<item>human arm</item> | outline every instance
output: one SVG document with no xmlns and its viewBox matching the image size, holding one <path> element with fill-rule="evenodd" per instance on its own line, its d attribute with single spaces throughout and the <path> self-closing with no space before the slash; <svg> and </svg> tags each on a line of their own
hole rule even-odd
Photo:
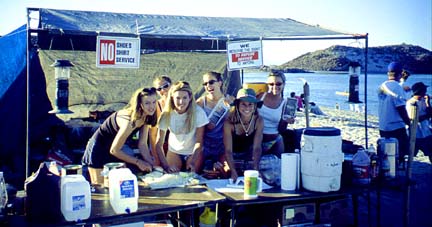
<svg viewBox="0 0 432 227">
<path fill-rule="evenodd" d="M 152 143 L 151 137 L 149 137 L 149 132 L 150 126 L 148 125 L 143 125 L 140 130 L 138 144 L 138 148 L 142 157 L 143 157 L 143 160 L 147 162 L 153 166 L 154 164 L 154 160 L 151 155 L 150 153 L 149 146 L 148 142 Z"/>
<path fill-rule="evenodd" d="M 190 170 L 192 172 L 200 172 L 202 168 L 203 164 L 203 157 L 204 159 L 203 152 L 203 148 L 204 132 L 205 130 L 203 125 L 202 127 L 198 127 L 196 130 L 196 141 L 193 150 L 192 161 L 188 163 L 187 164 L 186 169 Z"/>
<path fill-rule="evenodd" d="M 157 156 L 160 162 L 160 164 L 163 169 L 168 172 L 174 172 L 176 171 L 171 171 L 171 169 L 167 161 L 163 147 L 165 139 L 166 133 L 166 131 L 161 129 L 159 129 L 157 134 L 156 145 Z"/>
<path fill-rule="evenodd" d="M 232 139 L 232 135 L 234 126 L 230 121 L 226 120 L 224 124 L 223 131 L 224 153 L 224 155 L 230 170 L 231 170 L 231 178 L 235 181 L 237 180 L 238 176 L 234 163 L 232 145 L 233 147 Z"/>
<path fill-rule="evenodd" d="M 253 142 L 253 154 L 252 152 L 253 158 L 253 166 L 255 170 L 258 170 L 260 158 L 261 158 L 262 151 L 262 147 L 263 131 L 264 123 L 263 119 L 259 116 L 258 115 L 256 122 L 256 130 Z"/>
<path fill-rule="evenodd" d="M 153 165 L 155 166 L 159 166 L 161 165 L 160 162 L 157 150 L 157 142 L 158 128 L 155 126 L 151 127 L 150 127 L 149 131 L 151 154 L 153 158 Z"/>
<path fill-rule="evenodd" d="M 409 126 L 410 124 L 410 119 L 409 117 L 406 109 L 405 106 L 399 106 L 395 108 L 397 109 L 397 111 L 401 117 L 405 124 Z"/>
<path fill-rule="evenodd" d="M 140 170 L 145 171 L 151 171 L 153 166 L 149 163 L 143 160 L 134 157 L 129 155 L 122 151 L 122 148 L 126 141 L 129 136 L 130 136 L 134 129 L 131 125 L 129 120 L 124 118 L 118 117 L 116 119 L 119 129 L 111 145 L 110 150 L 110 154 L 123 161 L 132 164 L 136 165 Z"/>
</svg>

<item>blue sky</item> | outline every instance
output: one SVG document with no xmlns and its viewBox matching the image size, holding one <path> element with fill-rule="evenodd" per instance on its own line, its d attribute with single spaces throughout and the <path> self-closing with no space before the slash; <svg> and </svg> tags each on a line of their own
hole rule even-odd
<svg viewBox="0 0 432 227">
<path fill-rule="evenodd" d="M 130 13 L 202 16 L 279 18 L 290 18 L 307 24 L 316 25 L 337 31 L 362 34 L 369 33 L 369 46 L 379 46 L 400 44 L 404 43 L 420 46 L 432 51 L 432 0 L 426 0 L 303 0 L 270 0 L 262 1 L 240 0 L 220 0 L 216 1 L 202 0 L 113 0 L 69 0 L 65 1 L 55 0 L 10 0 L 1 2 L 0 21 L 0 35 L 4 35 L 26 23 L 26 7 L 34 7 L 94 11 L 104 11 Z M 296 55 L 316 49 L 321 49 L 333 44 L 356 46 L 364 46 L 364 43 L 355 43 L 351 42 L 324 43 L 315 42 L 312 46 L 310 42 L 306 45 L 279 43 L 271 43 L 263 47 L 275 52 L 290 52 L 290 54 L 278 53 L 272 57 L 277 58 L 291 58 L 287 55 Z M 285 48 L 280 48 L 281 44 Z M 293 49 L 303 47 L 298 50 Z"/>
</svg>

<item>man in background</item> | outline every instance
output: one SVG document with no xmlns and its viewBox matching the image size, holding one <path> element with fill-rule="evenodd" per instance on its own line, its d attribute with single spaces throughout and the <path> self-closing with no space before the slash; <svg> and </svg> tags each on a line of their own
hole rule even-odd
<svg viewBox="0 0 432 227">
<path fill-rule="evenodd" d="M 426 157 L 427 155 L 432 163 L 432 132 L 429 126 L 430 122 L 429 120 L 432 116 L 432 107 L 430 103 L 430 97 L 426 94 L 427 86 L 421 82 L 413 84 L 412 89 L 413 94 L 412 98 L 407 101 L 406 107 L 410 118 L 414 120 L 413 112 L 414 104 L 417 103 L 418 122 L 417 126 L 416 135 L 415 152 L 414 156 L 416 156 L 419 150 L 423 150 L 422 151 Z"/>
<path fill-rule="evenodd" d="M 395 138 L 398 140 L 399 148 L 399 154 L 398 159 L 400 164 L 404 164 L 404 156 L 408 155 L 409 147 L 409 140 L 405 126 L 410 125 L 410 120 L 405 106 L 406 102 L 404 91 L 402 87 L 399 83 L 402 76 L 402 65 L 397 62 L 391 62 L 388 66 L 388 80 L 384 82 L 380 85 L 378 95 L 379 105 L 378 110 L 379 122 L 380 136 L 387 138 Z"/>
</svg>

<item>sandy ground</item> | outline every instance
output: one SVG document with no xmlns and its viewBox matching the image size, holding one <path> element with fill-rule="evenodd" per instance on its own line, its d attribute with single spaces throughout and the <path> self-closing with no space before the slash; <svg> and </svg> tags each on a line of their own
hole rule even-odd
<svg viewBox="0 0 432 227">
<path fill-rule="evenodd" d="M 381 196 L 377 197 L 377 187 L 370 188 L 371 211 L 368 217 L 367 189 L 359 199 L 359 226 L 382 226 L 387 227 L 408 226 L 423 227 L 432 226 L 432 166 L 427 156 L 424 156 L 421 151 L 412 161 L 412 174 L 409 197 L 407 194 L 407 174 L 406 170 L 402 170 L 398 171 L 398 176 L 395 180 L 387 182 L 383 182 L 381 189 Z M 329 108 L 321 107 L 322 111 L 327 115 L 318 115 L 310 114 L 310 126 L 315 127 L 335 127 L 341 130 L 342 139 L 352 141 L 356 144 L 365 146 L 366 142 L 366 133 L 364 125 L 365 117 L 363 113 L 344 111 Z M 376 116 L 367 116 L 367 126 L 368 144 L 375 144 L 379 137 L 378 120 Z M 306 121 L 303 113 L 298 113 L 296 123 L 292 126 L 295 128 L 302 128 L 306 126 Z M 408 217 L 408 225 L 405 225 L 405 217 Z M 406 205 L 407 198 L 409 198 L 409 209 Z M 381 205 L 379 211 L 376 205 Z"/>
</svg>

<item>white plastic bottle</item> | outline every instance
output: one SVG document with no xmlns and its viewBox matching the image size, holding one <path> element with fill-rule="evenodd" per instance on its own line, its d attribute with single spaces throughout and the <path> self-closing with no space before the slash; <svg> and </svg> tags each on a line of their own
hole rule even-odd
<svg viewBox="0 0 432 227">
<path fill-rule="evenodd" d="M 137 177 L 127 168 L 116 169 L 110 170 L 108 175 L 109 181 L 109 193 L 110 203 L 114 211 L 118 214 L 135 212 L 138 208 L 138 199 L 139 195 Z"/>
<path fill-rule="evenodd" d="M 91 211 L 91 197 L 90 184 L 82 175 L 75 174 L 71 175 L 61 176 L 61 211 L 66 221 L 78 221 L 87 219 L 90 215 Z"/>
<path fill-rule="evenodd" d="M 8 197 L 6 185 L 4 178 L 3 172 L 0 172 L 0 214 L 3 211 L 6 206 L 8 201 Z"/>
<path fill-rule="evenodd" d="M 365 151 L 364 149 L 359 149 L 353 156 L 352 162 L 353 164 L 353 183 L 358 184 L 368 184 L 370 181 L 369 175 L 369 171 L 370 159 L 368 155 Z"/>
</svg>

